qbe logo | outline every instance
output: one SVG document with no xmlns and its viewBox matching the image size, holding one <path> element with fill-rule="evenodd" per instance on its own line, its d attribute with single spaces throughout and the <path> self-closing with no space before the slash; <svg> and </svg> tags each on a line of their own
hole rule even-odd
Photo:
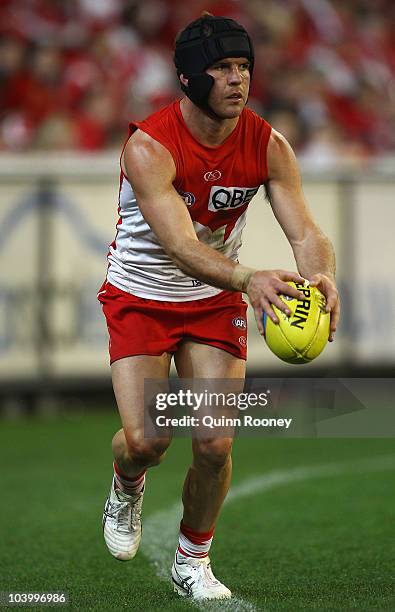
<svg viewBox="0 0 395 612">
<path fill-rule="evenodd" d="M 208 210 L 215 212 L 223 210 L 229 210 L 237 208 L 249 203 L 259 190 L 259 186 L 250 188 L 213 186 L 210 191 L 208 206 Z"/>
</svg>

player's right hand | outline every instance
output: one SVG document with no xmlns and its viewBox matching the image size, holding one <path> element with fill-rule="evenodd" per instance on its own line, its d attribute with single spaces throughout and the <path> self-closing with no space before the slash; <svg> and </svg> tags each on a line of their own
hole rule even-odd
<svg viewBox="0 0 395 612">
<path fill-rule="evenodd" d="M 305 279 L 295 272 L 291 272 L 283 270 L 267 270 L 255 272 L 250 278 L 246 288 L 246 292 L 253 308 L 258 329 L 260 334 L 264 336 L 263 321 L 263 313 L 265 312 L 275 324 L 279 322 L 278 318 L 272 307 L 274 305 L 280 310 L 289 316 L 291 312 L 288 307 L 279 296 L 281 295 L 288 295 L 299 300 L 304 298 L 303 294 L 295 288 L 287 284 L 288 281 L 304 284 Z"/>
</svg>

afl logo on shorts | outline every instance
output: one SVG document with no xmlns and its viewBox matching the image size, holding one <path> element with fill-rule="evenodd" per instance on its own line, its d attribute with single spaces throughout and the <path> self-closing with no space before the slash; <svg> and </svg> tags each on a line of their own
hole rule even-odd
<svg viewBox="0 0 395 612">
<path fill-rule="evenodd" d="M 232 321 L 232 323 L 235 327 L 239 329 L 246 330 L 247 328 L 247 324 L 246 320 L 242 317 L 235 317 Z"/>
<path fill-rule="evenodd" d="M 204 176 L 204 180 L 207 181 L 215 181 L 219 179 L 222 175 L 220 171 L 218 170 L 213 170 L 215 171 L 210 171 L 205 173 Z"/>
</svg>

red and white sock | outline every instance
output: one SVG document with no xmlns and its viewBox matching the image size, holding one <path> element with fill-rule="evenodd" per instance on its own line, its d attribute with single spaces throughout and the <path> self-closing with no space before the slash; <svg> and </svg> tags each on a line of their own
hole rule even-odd
<svg viewBox="0 0 395 612">
<path fill-rule="evenodd" d="M 128 477 L 120 473 L 117 465 L 114 461 L 113 465 L 114 469 L 115 488 L 117 488 L 128 495 L 135 495 L 139 494 L 143 490 L 145 481 L 145 470 L 137 476 L 133 477 Z"/>
<path fill-rule="evenodd" d="M 207 532 L 198 532 L 188 527 L 181 521 L 180 526 L 179 540 L 178 553 L 187 557 L 202 558 L 208 556 L 208 555 L 213 538 L 214 528 Z"/>
</svg>

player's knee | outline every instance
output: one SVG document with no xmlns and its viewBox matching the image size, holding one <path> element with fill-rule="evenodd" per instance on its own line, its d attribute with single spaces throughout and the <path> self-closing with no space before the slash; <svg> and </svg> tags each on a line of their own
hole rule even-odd
<svg viewBox="0 0 395 612">
<path fill-rule="evenodd" d="M 232 446 L 232 440 L 226 439 L 212 439 L 208 440 L 200 440 L 195 442 L 194 447 L 194 452 L 195 462 L 199 463 L 203 466 L 211 470 L 218 471 L 222 470 L 228 462 L 231 454 Z"/>
<path fill-rule="evenodd" d="M 156 439 L 148 440 L 129 436 L 126 438 L 127 444 L 128 456 L 135 462 L 145 467 L 158 465 L 161 462 L 170 443 L 170 439 Z"/>
</svg>

